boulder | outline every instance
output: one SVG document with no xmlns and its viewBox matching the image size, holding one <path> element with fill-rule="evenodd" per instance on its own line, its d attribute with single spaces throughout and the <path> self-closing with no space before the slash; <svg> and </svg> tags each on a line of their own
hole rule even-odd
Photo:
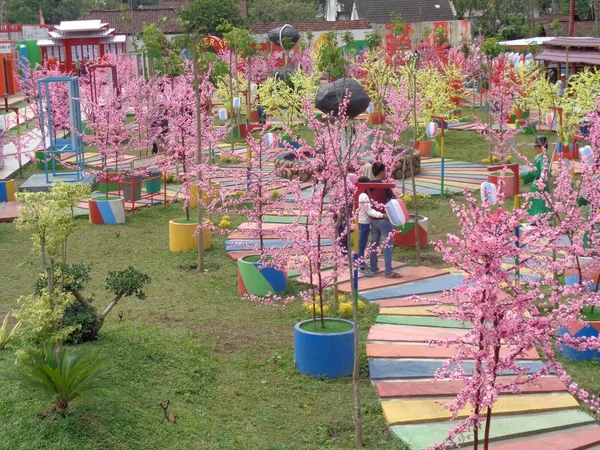
<svg viewBox="0 0 600 450">
<path fill-rule="evenodd" d="M 410 179 L 412 174 L 417 175 L 421 173 L 421 155 L 419 151 L 415 149 L 409 149 L 407 155 L 406 153 L 404 157 L 399 159 L 397 166 L 392 170 L 392 178 L 399 180 L 406 179 Z"/>
<path fill-rule="evenodd" d="M 283 81 L 288 85 L 292 86 L 291 77 L 295 72 L 296 70 L 295 66 L 292 64 L 287 67 L 283 67 L 275 69 L 272 73 L 272 77 L 279 81 Z"/>
<path fill-rule="evenodd" d="M 370 101 L 369 96 L 362 86 L 355 80 L 348 78 L 342 78 L 325 85 L 317 92 L 315 99 L 315 107 L 326 114 L 333 115 L 338 115 L 340 104 L 347 94 L 349 96 L 349 100 L 346 111 L 346 115 L 350 118 L 354 118 L 363 112 L 368 108 Z"/>
<path fill-rule="evenodd" d="M 277 155 L 276 159 L 280 160 L 289 161 L 293 161 L 297 159 L 295 153 L 292 151 L 282 151 Z"/>
<path fill-rule="evenodd" d="M 282 46 L 285 50 L 289 50 L 295 47 L 296 43 L 300 40 L 300 35 L 298 31 L 293 27 L 289 25 L 285 25 L 282 27 L 280 27 L 270 30 L 267 35 L 270 42 L 277 45 Z"/>
</svg>

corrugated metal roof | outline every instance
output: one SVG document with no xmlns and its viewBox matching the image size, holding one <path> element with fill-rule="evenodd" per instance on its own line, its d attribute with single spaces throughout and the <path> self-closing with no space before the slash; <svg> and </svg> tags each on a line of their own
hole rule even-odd
<svg viewBox="0 0 600 450">
<path fill-rule="evenodd" d="M 500 45 L 504 47 L 525 47 L 531 45 L 535 43 L 539 45 L 547 42 L 556 38 L 552 37 L 535 37 L 533 38 L 519 39 L 515 40 L 505 41 L 499 42 Z"/>
<path fill-rule="evenodd" d="M 544 45 L 559 47 L 569 47 L 592 48 L 600 48 L 600 38 L 586 37 L 557 37 L 545 43 Z"/>
<path fill-rule="evenodd" d="M 565 50 L 557 48 L 546 48 L 540 53 L 535 56 L 535 60 L 540 60 L 554 62 L 567 63 L 567 59 L 570 64 L 600 65 L 600 52 L 596 51 L 582 51 L 572 50 L 568 51 L 568 56 Z"/>
<path fill-rule="evenodd" d="M 369 20 L 369 22 L 379 24 L 388 24 L 392 22 L 391 13 L 400 13 L 404 21 L 408 23 L 414 23 L 438 21 L 448 21 L 457 20 L 449 0 L 354 0 L 354 4 L 356 5 L 359 18 Z"/>
<path fill-rule="evenodd" d="M 114 35 L 116 36 L 111 36 L 103 39 L 100 41 L 102 44 L 119 43 L 125 43 L 127 38 L 126 35 Z"/>
<path fill-rule="evenodd" d="M 298 32 L 305 32 L 309 30 L 314 32 L 329 31 L 364 30 L 362 29 L 370 29 L 369 22 L 366 20 L 354 20 L 350 21 L 335 21 L 337 22 L 327 21 L 299 22 L 292 22 L 290 23 Z M 268 31 L 286 24 L 282 22 L 276 22 L 274 23 L 253 23 L 249 25 L 253 33 L 258 34 L 266 34 Z"/>
<path fill-rule="evenodd" d="M 61 42 L 57 42 L 49 39 L 41 39 L 37 41 L 38 48 L 39 47 L 44 47 L 51 46 L 62 45 L 62 43 Z"/>
<path fill-rule="evenodd" d="M 131 35 L 141 32 L 145 26 L 153 24 L 160 29 L 166 34 L 183 34 L 181 22 L 178 18 L 178 10 L 171 8 L 162 8 L 164 9 L 140 10 L 133 10 L 126 13 L 119 11 L 90 11 L 80 18 L 86 21 L 95 20 L 109 23 L 115 28 L 117 33 Z"/>
<path fill-rule="evenodd" d="M 77 21 L 61 21 L 60 25 L 55 26 L 55 29 L 61 31 L 80 31 L 97 30 L 109 25 L 100 21 L 102 20 L 79 20 Z"/>
</svg>

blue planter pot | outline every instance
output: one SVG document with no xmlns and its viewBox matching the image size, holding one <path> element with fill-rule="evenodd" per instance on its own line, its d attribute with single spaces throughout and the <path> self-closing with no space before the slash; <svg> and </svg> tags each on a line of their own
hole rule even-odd
<svg viewBox="0 0 600 450">
<path fill-rule="evenodd" d="M 558 346 L 558 352 L 567 359 L 578 361 L 596 360 L 600 362 L 600 351 L 594 350 L 579 351 L 574 348 L 564 344 Z M 575 333 L 573 333 L 566 327 L 558 329 L 558 335 L 562 337 L 565 333 L 577 338 L 582 337 L 598 337 L 599 333 L 600 323 L 599 321 L 591 321 L 585 326 Z M 571 330 L 574 326 L 579 328 L 578 323 L 573 323 Z"/>
<path fill-rule="evenodd" d="M 301 329 L 301 325 L 313 321 L 311 319 L 295 324 L 294 339 L 295 367 L 298 371 L 306 375 L 319 378 L 335 378 L 352 375 L 354 362 L 354 329 L 344 332 L 327 334 L 317 333 Z M 340 321 L 352 324 L 352 322 L 342 319 L 329 318 L 325 321 Z"/>
</svg>

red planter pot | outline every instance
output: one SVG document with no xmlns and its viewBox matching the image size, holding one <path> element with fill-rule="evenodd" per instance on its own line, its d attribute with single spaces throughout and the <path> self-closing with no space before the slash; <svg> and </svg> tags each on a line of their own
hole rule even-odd
<svg viewBox="0 0 600 450">
<path fill-rule="evenodd" d="M 571 144 L 563 144 L 562 149 L 562 158 L 570 160 L 575 160 L 579 159 L 579 147 L 578 143 L 573 143 Z M 553 161 L 558 161 L 559 157 L 558 151 L 555 151 Z"/>
<path fill-rule="evenodd" d="M 504 174 L 504 182 L 502 190 L 504 193 L 505 197 L 510 197 L 514 196 L 515 190 L 515 177 L 511 170 L 507 170 Z M 500 180 L 502 177 L 502 172 L 492 172 L 488 174 L 488 182 L 495 184 L 499 192 L 501 191 L 500 186 Z"/>
<path fill-rule="evenodd" d="M 252 122 L 260 122 L 260 118 L 259 114 L 257 110 L 251 110 L 250 113 L 249 120 Z"/>
</svg>

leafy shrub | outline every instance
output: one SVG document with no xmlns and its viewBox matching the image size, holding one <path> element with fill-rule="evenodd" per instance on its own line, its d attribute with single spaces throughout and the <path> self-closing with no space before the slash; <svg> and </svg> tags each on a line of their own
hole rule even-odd
<svg viewBox="0 0 600 450">
<path fill-rule="evenodd" d="M 96 339 L 97 335 L 99 322 L 98 322 L 96 309 L 93 307 L 87 307 L 77 302 L 75 302 L 66 309 L 63 318 L 63 325 L 68 326 L 79 326 L 68 337 L 67 342 L 71 344 L 78 344 Z"/>
<path fill-rule="evenodd" d="M 64 348 L 59 355 L 46 343 L 43 348 L 43 355 L 39 355 L 31 360 L 16 374 L 11 379 L 21 382 L 23 387 L 38 389 L 54 395 L 55 404 L 53 409 L 58 413 L 65 413 L 71 401 L 78 397 L 88 394 L 90 391 L 104 387 L 99 378 L 110 370 L 104 361 L 99 359 L 94 355 L 83 353 L 76 355 L 71 355 Z"/>
<path fill-rule="evenodd" d="M 47 343 L 54 345 L 64 342 L 69 336 L 74 331 L 79 327 L 77 325 L 65 326 L 62 322 L 65 310 L 76 301 L 70 293 L 60 293 L 50 294 L 47 290 L 43 290 L 38 294 L 34 294 L 27 296 L 22 296 L 18 301 L 21 307 L 13 313 L 18 321 L 22 322 L 24 328 L 19 332 L 26 344 L 37 346 Z"/>
<path fill-rule="evenodd" d="M 5 348 L 9 347 L 15 335 L 21 324 L 21 322 L 17 322 L 9 332 L 8 326 L 8 322 L 10 314 L 11 316 L 12 311 L 5 315 L 2 325 L 0 329 L 0 350 L 7 349 Z"/>
</svg>

